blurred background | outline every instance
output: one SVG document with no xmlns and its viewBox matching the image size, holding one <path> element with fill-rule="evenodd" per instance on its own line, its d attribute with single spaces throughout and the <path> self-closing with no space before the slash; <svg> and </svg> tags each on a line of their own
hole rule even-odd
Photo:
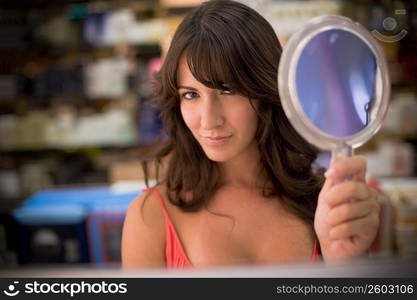
<svg viewBox="0 0 417 300">
<path fill-rule="evenodd" d="M 0 268 L 50 265 L 65 268 L 75 265 L 119 267 L 121 231 L 127 205 L 139 194 L 144 186 L 140 161 L 164 140 L 159 114 L 148 102 L 152 97 L 152 75 L 159 69 L 173 33 L 185 14 L 202 1 L 194 0 L 96 0 L 0 0 Z M 369 29 L 383 46 L 389 63 L 392 85 L 390 107 L 382 129 L 372 140 L 356 151 L 368 159 L 369 181 L 387 195 L 382 201 L 382 224 L 371 255 L 385 257 L 417 257 L 417 55 L 417 1 L 400 0 L 293 1 L 261 0 L 256 1 L 241 1 L 262 13 L 273 26 L 282 44 L 310 18 L 324 14 L 340 14 L 351 18 Z"/>
</svg>

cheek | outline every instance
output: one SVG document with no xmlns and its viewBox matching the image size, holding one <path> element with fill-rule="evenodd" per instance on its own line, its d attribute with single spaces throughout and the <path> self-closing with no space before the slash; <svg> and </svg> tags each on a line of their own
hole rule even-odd
<svg viewBox="0 0 417 300">
<path fill-rule="evenodd" d="M 185 123 L 190 130 L 193 130 L 198 128 L 199 121 L 198 114 L 196 111 L 194 111 L 193 107 L 189 105 L 181 105 L 180 108 L 182 117 Z"/>
<path fill-rule="evenodd" d="M 233 110 L 232 109 L 232 114 L 230 116 L 230 120 L 234 120 L 232 121 L 234 125 L 234 126 L 239 128 L 246 133 L 252 136 L 255 132 L 257 128 L 258 118 L 255 111 L 253 110 L 252 106 L 248 106 L 244 106 L 238 107 Z"/>
</svg>

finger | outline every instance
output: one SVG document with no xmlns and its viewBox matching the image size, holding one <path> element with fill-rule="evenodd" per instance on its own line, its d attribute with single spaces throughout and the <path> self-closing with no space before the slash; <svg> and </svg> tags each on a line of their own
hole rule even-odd
<svg viewBox="0 0 417 300">
<path fill-rule="evenodd" d="M 327 177 L 329 178 L 326 178 L 323 185 L 320 193 L 323 194 L 327 193 L 328 190 L 335 185 L 336 182 L 335 181 L 332 177 Z"/>
<path fill-rule="evenodd" d="M 346 157 L 340 156 L 333 160 L 332 161 L 330 167 L 325 174 L 326 179 L 323 185 L 322 190 L 323 193 L 327 193 L 327 191 L 335 185 L 345 180 L 350 176 L 354 181 L 358 181 L 365 182 L 366 168 L 366 160 L 361 156 Z M 352 174 L 345 174 L 349 172 L 357 172 Z M 351 169 L 348 168 L 351 167 Z"/>
<path fill-rule="evenodd" d="M 378 206 L 379 206 L 376 201 L 368 200 L 363 200 L 365 201 L 350 202 L 342 204 L 330 210 L 327 221 L 330 226 L 335 226 L 344 222 L 351 221 L 356 219 L 365 217 L 371 213 L 379 211 Z"/>
<path fill-rule="evenodd" d="M 376 198 L 373 190 L 364 183 L 360 182 L 352 181 L 345 181 L 335 185 L 329 189 L 327 193 L 323 197 L 325 202 L 332 208 L 346 202 L 351 201 L 359 201 L 364 200 L 370 198 Z"/>
<path fill-rule="evenodd" d="M 366 170 L 366 161 L 364 157 L 360 156 L 354 156 L 352 157 L 338 157 L 333 161 L 328 170 L 325 174 L 326 178 L 331 178 L 332 176 L 333 180 L 342 181 L 352 176 L 353 180 L 365 182 Z"/>
<path fill-rule="evenodd" d="M 379 223 L 379 214 L 375 213 L 372 213 L 367 216 L 359 219 L 355 219 L 355 220 L 342 223 L 332 228 L 329 233 L 329 237 L 334 240 L 350 238 L 350 237 L 361 234 L 366 234 L 374 232 L 377 228 Z"/>
<path fill-rule="evenodd" d="M 322 187 L 321 192 L 321 193 L 325 193 L 333 186 L 340 181 L 337 177 L 333 176 L 333 172 L 331 168 L 330 166 L 324 174 L 325 180 Z"/>
</svg>

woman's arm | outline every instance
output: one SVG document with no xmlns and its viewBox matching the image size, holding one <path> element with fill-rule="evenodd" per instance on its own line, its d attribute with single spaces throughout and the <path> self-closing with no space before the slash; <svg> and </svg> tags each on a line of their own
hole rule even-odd
<svg viewBox="0 0 417 300">
<path fill-rule="evenodd" d="M 164 219 L 159 202 L 150 191 L 146 191 L 138 197 L 129 205 L 123 227 L 121 251 L 122 269 L 166 267 L 165 254 L 165 232 Z"/>
</svg>

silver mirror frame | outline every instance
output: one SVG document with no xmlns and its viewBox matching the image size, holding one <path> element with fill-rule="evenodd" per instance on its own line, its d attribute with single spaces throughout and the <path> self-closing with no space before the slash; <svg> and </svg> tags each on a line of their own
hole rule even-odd
<svg viewBox="0 0 417 300">
<path fill-rule="evenodd" d="M 278 87 L 282 105 L 286 114 L 294 128 L 309 142 L 314 145 L 323 150 L 331 151 L 332 153 L 341 152 L 347 156 L 351 156 L 354 148 L 358 147 L 370 139 L 380 128 L 387 111 L 391 88 L 387 64 L 384 53 L 382 48 L 366 28 L 346 17 L 334 15 L 324 15 L 312 19 L 299 31 L 293 34 L 284 46 L 278 71 Z M 299 100 L 296 89 L 296 70 L 299 59 L 302 52 L 310 40 L 322 32 L 335 29 L 347 31 L 355 35 L 367 44 L 375 56 L 377 68 L 374 106 L 377 109 L 371 109 L 371 123 L 359 132 L 351 136 L 343 137 L 335 137 L 325 133 L 319 129 L 309 120 L 302 107 Z"/>
</svg>

